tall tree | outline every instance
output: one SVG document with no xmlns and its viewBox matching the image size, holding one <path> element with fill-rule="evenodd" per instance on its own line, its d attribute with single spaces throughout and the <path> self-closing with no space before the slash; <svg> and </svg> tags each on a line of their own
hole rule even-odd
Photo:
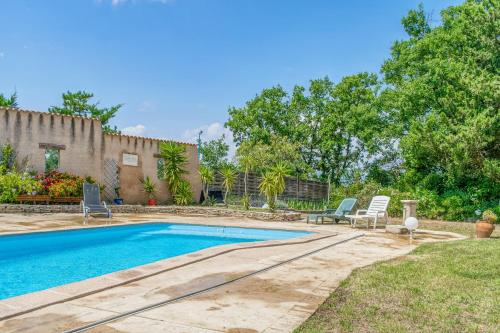
<svg viewBox="0 0 500 333">
<path fill-rule="evenodd" d="M 5 107 L 17 108 L 18 104 L 17 103 L 17 93 L 15 92 L 9 97 L 4 96 L 6 95 L 0 94 L 0 106 Z"/>
<path fill-rule="evenodd" d="M 223 134 L 219 139 L 215 139 L 210 141 L 206 141 L 202 143 L 200 148 L 201 156 L 201 164 L 213 170 L 218 170 L 227 163 L 227 158 L 229 149 L 229 145 L 225 141 L 225 137 Z"/>
<path fill-rule="evenodd" d="M 238 150 L 251 150 L 255 159 L 269 160 L 271 165 L 263 162 L 256 165 L 265 165 L 264 170 L 280 160 L 287 162 L 287 155 L 282 152 L 298 152 L 298 163 L 290 154 L 288 159 L 293 162 L 288 164 L 296 174 L 318 175 L 325 179 L 330 176 L 335 183 L 339 183 L 346 178 L 351 170 L 356 167 L 362 168 L 369 158 L 375 155 L 382 145 L 380 140 L 384 121 L 383 113 L 377 102 L 379 85 L 375 74 L 362 73 L 345 77 L 337 84 L 326 78 L 311 81 L 308 89 L 297 85 L 290 96 L 279 87 L 265 90 L 240 109 L 234 108 L 230 109 L 230 118 L 226 125 L 232 130 L 239 145 Z M 284 150 L 285 146 L 297 148 Z"/>
<path fill-rule="evenodd" d="M 254 142 L 248 140 L 241 143 L 236 152 L 236 158 L 239 164 L 245 173 L 246 165 L 251 164 L 250 168 L 252 171 L 262 173 L 274 167 L 277 161 L 281 161 L 286 164 L 289 169 L 293 170 L 293 174 L 297 174 L 297 170 L 304 170 L 311 171 L 311 169 L 307 169 L 307 166 L 303 164 L 300 154 L 300 146 L 291 142 L 285 137 L 280 137 L 272 135 L 269 145 L 260 141 Z"/>
<path fill-rule="evenodd" d="M 319 79 L 311 80 L 307 93 L 305 88 L 300 86 L 295 86 L 291 98 L 290 107 L 293 111 L 294 116 L 294 131 L 292 140 L 299 145 L 302 160 L 305 165 L 312 169 L 319 170 L 319 164 L 321 160 L 321 153 L 320 144 L 322 139 L 320 131 L 320 128 L 328 112 L 328 104 L 331 103 L 331 93 L 335 84 L 327 77 Z"/>
<path fill-rule="evenodd" d="M 500 43 L 500 2 L 496 0 L 469 0 L 460 5 L 445 9 L 441 14 L 441 25 L 431 29 L 422 7 L 412 11 L 401 21 L 410 37 L 406 40 L 395 42 L 392 47 L 391 56 L 383 65 L 382 70 L 388 89 L 384 92 L 388 112 L 397 126 L 401 139 L 401 149 L 408 181 L 412 184 L 445 191 L 458 188 L 471 190 L 483 183 L 487 184 L 485 191 L 499 192 L 499 185 L 494 176 L 500 172 L 498 161 L 500 157 Z"/>
<path fill-rule="evenodd" d="M 292 135 L 294 125 L 296 122 L 296 116 L 289 107 L 289 100 L 287 92 L 280 86 L 265 89 L 258 95 L 246 103 L 244 107 L 238 108 L 232 106 L 229 110 L 229 118 L 225 127 L 229 127 L 233 133 L 234 141 L 239 144 L 245 141 L 261 142 L 265 144 L 269 144 L 273 135 L 277 136 L 286 137 Z"/>
<path fill-rule="evenodd" d="M 320 160 L 318 167 L 325 176 L 329 176 L 333 184 L 338 184 L 351 178 L 356 170 L 362 170 L 371 157 L 375 155 L 380 150 L 382 143 L 379 136 L 383 131 L 383 119 L 381 110 L 376 103 L 377 99 L 378 83 L 377 78 L 374 74 L 360 73 L 345 77 L 330 90 L 329 101 L 325 106 L 326 111 L 318 130 L 319 134 Z"/>
<path fill-rule="evenodd" d="M 71 92 L 62 93 L 63 104 L 61 107 L 51 106 L 48 112 L 66 115 L 78 116 L 91 118 L 95 118 L 101 121 L 103 130 L 105 133 L 116 134 L 120 133 L 116 126 L 112 127 L 108 124 L 109 122 L 116 114 L 123 105 L 124 104 L 120 104 L 106 108 L 100 108 L 98 102 L 92 104 L 90 101 L 94 96 L 95 94 L 83 91 Z"/>
</svg>

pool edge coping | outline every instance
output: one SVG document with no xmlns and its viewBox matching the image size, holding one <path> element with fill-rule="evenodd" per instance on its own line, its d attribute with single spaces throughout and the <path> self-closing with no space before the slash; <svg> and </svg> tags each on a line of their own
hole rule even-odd
<svg viewBox="0 0 500 333">
<path fill-rule="evenodd" d="M 9 298 L 0 301 L 0 307 L 12 309 L 4 311 L 0 308 L 0 321 L 8 319 L 53 305 L 70 301 L 134 282 L 170 271 L 188 266 L 239 250 L 248 250 L 261 248 L 305 244 L 341 235 L 337 232 L 315 232 L 303 230 L 311 235 L 282 240 L 269 240 L 256 242 L 253 246 L 246 243 L 240 243 L 220 245 L 208 248 L 174 257 L 164 259 L 143 265 L 137 266 L 87 279 Z M 49 230 L 26 232 L 18 232 L 8 235 L 17 235 L 30 233 L 73 230 L 92 228 L 110 227 L 110 224 L 90 227 L 79 227 L 64 229 L 58 228 Z M 118 224 L 113 226 L 133 225 L 151 223 L 165 223 L 165 221 L 138 221 Z M 292 229 L 261 228 L 247 227 L 247 229 L 263 229 L 297 231 Z M 194 224 L 192 223 L 182 222 L 177 224 Z M 196 224 L 204 226 L 214 226 L 207 224 Z M 119 275 L 133 275 L 130 277 L 123 277 Z M 77 289 L 77 292 L 71 292 L 71 289 Z M 226 224 L 219 227 L 228 227 Z M 190 260 L 193 256 L 198 258 Z M 159 265 L 157 269 L 152 268 Z"/>
<path fill-rule="evenodd" d="M 302 229 L 292 229 L 284 227 L 285 228 L 269 228 L 266 226 L 261 227 L 243 226 L 237 226 L 218 224 L 212 224 L 194 223 L 187 221 L 170 222 L 164 219 L 150 221 L 146 220 L 142 221 L 124 222 L 120 222 L 115 224 L 109 223 L 110 224 L 94 225 L 84 224 L 80 225 L 55 228 L 49 228 L 41 230 L 26 230 L 6 232 L 0 231 L 0 237 L 5 236 L 12 236 L 26 234 L 31 234 L 51 232 L 60 232 L 83 229 L 93 229 L 109 227 L 117 227 L 121 226 L 134 225 L 158 223 L 164 223 L 184 225 L 210 226 L 213 227 L 228 227 L 246 229 L 260 229 L 267 230 L 284 231 L 316 233 L 320 233 L 322 231 L 313 231 Z M 293 222 L 284 222 L 278 221 L 278 223 L 295 223 Z M 277 222 L 268 222 L 272 224 Z"/>
</svg>

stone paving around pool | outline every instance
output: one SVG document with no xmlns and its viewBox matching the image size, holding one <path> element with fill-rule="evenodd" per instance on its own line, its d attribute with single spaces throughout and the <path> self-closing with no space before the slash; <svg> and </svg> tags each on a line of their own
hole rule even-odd
<svg viewBox="0 0 500 333">
<path fill-rule="evenodd" d="M 456 239 L 460 236 L 447 233 L 427 233 L 417 234 L 417 238 L 411 245 L 407 236 L 387 234 L 381 229 L 375 231 L 361 228 L 355 230 L 345 225 L 313 225 L 300 222 L 266 222 L 241 218 L 217 217 L 185 217 L 161 214 L 157 215 L 116 215 L 111 224 L 157 221 L 264 228 L 314 231 L 318 234 L 309 241 L 286 240 L 279 246 L 241 249 L 208 258 L 207 254 L 217 253 L 221 249 L 213 248 L 166 260 L 164 264 L 170 265 L 177 260 L 187 261 L 206 256 L 204 260 L 126 283 L 127 279 L 145 271 L 143 266 L 112 274 L 120 274 L 125 280 L 124 284 L 68 301 L 55 304 L 1 321 L 0 332 L 59 332 L 77 327 L 118 314 L 231 280 L 252 272 L 357 235 L 363 236 L 323 250 L 256 275 L 246 278 L 211 291 L 93 328 L 89 332 L 262 332 L 289 332 L 309 317 L 326 298 L 353 269 L 406 254 L 421 242 Z M 69 214 L 23 215 L 7 214 L 0 216 L 0 234 L 74 228 L 82 228 L 82 217 Z M 0 316 L 13 310 L 16 305 L 0 300 Z M 25 303 L 40 302 L 33 293 L 21 297 Z M 103 225 L 108 221 L 99 219 L 91 219 L 89 226 Z"/>
</svg>

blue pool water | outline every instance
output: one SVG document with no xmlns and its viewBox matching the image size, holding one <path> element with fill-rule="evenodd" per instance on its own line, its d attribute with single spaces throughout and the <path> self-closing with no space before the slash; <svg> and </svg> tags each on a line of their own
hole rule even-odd
<svg viewBox="0 0 500 333">
<path fill-rule="evenodd" d="M 0 299 L 7 298 L 45 289 L 137 266 L 219 245 L 237 243 L 294 238 L 303 236 L 310 233 L 276 230 L 255 229 L 160 223 L 147 223 L 133 225 L 25 234 L 0 236 Z"/>
</svg>

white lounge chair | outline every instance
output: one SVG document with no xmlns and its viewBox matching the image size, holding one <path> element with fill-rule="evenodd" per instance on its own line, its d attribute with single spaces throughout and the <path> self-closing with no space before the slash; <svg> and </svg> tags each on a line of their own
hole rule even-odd
<svg viewBox="0 0 500 333">
<path fill-rule="evenodd" d="M 388 221 L 388 217 L 387 210 L 390 199 L 390 197 L 386 196 L 376 196 L 372 198 L 369 208 L 365 210 L 357 210 L 356 215 L 346 215 L 346 217 L 350 219 L 352 227 L 356 227 L 357 220 L 367 220 L 367 228 L 369 228 L 370 219 L 374 221 L 374 228 L 375 230 L 378 220 L 382 218 L 387 226 Z"/>
</svg>

